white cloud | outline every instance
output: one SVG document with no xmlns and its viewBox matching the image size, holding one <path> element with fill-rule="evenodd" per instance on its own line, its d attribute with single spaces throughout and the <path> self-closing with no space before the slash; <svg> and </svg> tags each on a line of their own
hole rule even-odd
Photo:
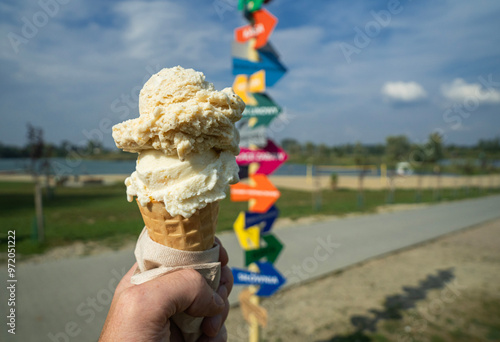
<svg viewBox="0 0 500 342">
<path fill-rule="evenodd" d="M 478 83 L 468 83 L 460 78 L 458 78 L 449 84 L 443 84 L 441 87 L 441 92 L 444 97 L 449 100 L 456 102 L 462 102 L 468 100 L 474 100 L 479 102 L 488 103 L 500 103 L 500 90 L 491 89 L 484 89 L 482 85 Z"/>
<path fill-rule="evenodd" d="M 427 93 L 421 85 L 415 82 L 386 82 L 382 88 L 381 93 L 391 100 L 402 102 L 413 102 L 427 97 Z"/>
</svg>

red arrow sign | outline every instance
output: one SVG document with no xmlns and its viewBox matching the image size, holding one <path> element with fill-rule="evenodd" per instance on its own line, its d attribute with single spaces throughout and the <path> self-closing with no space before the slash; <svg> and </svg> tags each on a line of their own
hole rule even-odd
<svg viewBox="0 0 500 342">
<path fill-rule="evenodd" d="M 249 210 L 252 212 L 263 213 L 267 212 L 280 196 L 280 193 L 268 179 L 264 174 L 255 174 L 249 177 L 254 182 L 255 186 L 239 183 L 231 186 L 231 201 L 250 201 L 250 206 Z"/>
<path fill-rule="evenodd" d="M 256 162 L 260 164 L 260 166 L 256 173 L 261 174 L 270 175 L 278 168 L 287 160 L 288 156 L 284 150 L 276 145 L 272 140 L 268 139 L 267 146 L 262 149 L 253 150 L 248 148 L 240 148 L 240 154 L 236 157 L 237 165 L 246 165 L 251 163 Z"/>
<path fill-rule="evenodd" d="M 237 42 L 243 43 L 247 41 L 252 38 L 256 38 L 256 42 L 254 48 L 258 49 L 266 45 L 269 37 L 274 29 L 278 21 L 278 19 L 265 9 L 261 9 L 253 13 L 253 17 L 255 22 L 254 25 L 248 25 L 235 29 L 235 38 Z"/>
</svg>

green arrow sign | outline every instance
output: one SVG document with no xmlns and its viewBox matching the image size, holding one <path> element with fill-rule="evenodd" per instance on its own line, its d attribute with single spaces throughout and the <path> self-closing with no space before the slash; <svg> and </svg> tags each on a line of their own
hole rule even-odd
<svg viewBox="0 0 500 342">
<path fill-rule="evenodd" d="M 238 9 L 241 11 L 245 9 L 246 9 L 251 12 L 254 12 L 260 9 L 261 8 L 264 1 L 265 0 L 239 0 Z"/>
<path fill-rule="evenodd" d="M 251 127 L 255 128 L 261 126 L 268 126 L 274 118 L 278 116 L 282 111 L 281 107 L 276 104 L 267 94 L 252 93 L 258 104 L 255 106 L 251 106 L 247 105 L 243 113 L 243 118 L 254 118 L 258 121 Z"/>
<path fill-rule="evenodd" d="M 275 262 L 278 256 L 283 248 L 283 244 L 272 234 L 262 235 L 262 237 L 268 246 L 258 249 L 249 250 L 245 251 L 245 267 L 263 258 L 266 258 L 268 262 L 273 263 Z"/>
</svg>

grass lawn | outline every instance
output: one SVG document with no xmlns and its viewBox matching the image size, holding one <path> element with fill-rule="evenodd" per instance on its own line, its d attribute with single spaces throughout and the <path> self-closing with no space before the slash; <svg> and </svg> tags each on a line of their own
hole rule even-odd
<svg viewBox="0 0 500 342">
<path fill-rule="evenodd" d="M 7 250 L 7 230 L 16 230 L 16 253 L 25 254 L 39 253 L 51 247 L 70 243 L 79 240 L 101 240 L 112 246 L 119 246 L 124 239 L 136 237 L 143 228 L 143 222 L 136 204 L 127 202 L 124 185 L 120 184 L 109 186 L 91 186 L 80 188 L 56 188 L 53 198 L 49 199 L 44 195 L 45 243 L 41 245 L 33 241 L 34 204 L 33 183 L 23 183 L 0 182 L 0 250 Z M 387 195 L 386 191 L 365 191 L 363 206 L 359 207 L 358 194 L 352 190 L 322 191 L 320 201 L 316 200 L 314 207 L 312 193 L 282 189 L 277 205 L 280 210 L 280 217 L 298 218 L 313 215 L 340 215 L 360 211 L 372 211 L 378 206 L 386 203 Z M 219 217 L 218 231 L 230 230 L 239 212 L 247 209 L 247 202 L 235 203 L 226 198 L 222 201 Z M 448 200 L 482 196 L 493 192 L 484 190 L 472 189 L 468 191 L 462 189 L 458 191 L 450 190 L 442 190 L 441 199 Z M 415 203 L 415 190 L 396 190 L 394 203 Z M 430 189 L 423 192 L 421 202 L 436 202 L 436 197 Z"/>
</svg>

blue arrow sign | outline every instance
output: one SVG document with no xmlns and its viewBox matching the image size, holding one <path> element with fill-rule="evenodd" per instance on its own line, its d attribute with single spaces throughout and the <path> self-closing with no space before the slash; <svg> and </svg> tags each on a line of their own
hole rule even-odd
<svg viewBox="0 0 500 342">
<path fill-rule="evenodd" d="M 267 212 L 262 214 L 260 213 L 255 213 L 245 212 L 245 227 L 251 227 L 256 225 L 260 225 L 261 235 L 270 231 L 276 219 L 279 215 L 279 210 L 274 204 Z"/>
<path fill-rule="evenodd" d="M 259 267 L 260 273 L 251 272 L 243 269 L 233 268 L 232 271 L 235 284 L 246 285 L 260 285 L 260 288 L 256 294 L 258 296 L 267 297 L 273 294 L 282 286 L 286 283 L 286 279 L 277 271 L 271 263 L 267 262 L 256 262 L 257 266 Z"/>
<path fill-rule="evenodd" d="M 233 58 L 233 75 L 238 75 L 242 74 L 251 75 L 258 71 L 264 69 L 266 72 L 266 86 L 271 87 L 285 74 L 287 70 L 286 68 L 273 53 L 266 51 L 258 51 L 258 53 L 260 60 L 259 62 L 255 62 L 239 58 Z"/>
</svg>

